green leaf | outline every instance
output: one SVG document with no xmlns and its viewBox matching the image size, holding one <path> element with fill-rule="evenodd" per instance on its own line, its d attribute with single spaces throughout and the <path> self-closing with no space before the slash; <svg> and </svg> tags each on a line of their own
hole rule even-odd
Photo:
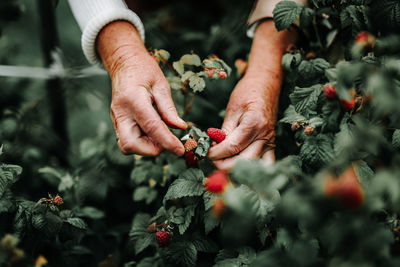
<svg viewBox="0 0 400 267">
<path fill-rule="evenodd" d="M 175 242 L 169 245 L 168 247 L 164 248 L 162 252 L 164 257 L 168 260 L 168 262 L 172 263 L 176 266 L 190 267 L 194 267 L 196 263 L 197 257 L 197 251 L 195 246 L 192 242 L 186 241 L 178 241 L 180 242 Z"/>
<path fill-rule="evenodd" d="M 301 114 L 297 113 L 294 106 L 293 105 L 289 105 L 287 109 L 286 109 L 284 113 L 284 117 L 280 120 L 280 122 L 292 124 L 294 122 L 304 122 L 308 120 L 303 116 Z"/>
<path fill-rule="evenodd" d="M 297 67 L 300 63 L 302 59 L 302 58 L 300 53 L 291 54 L 293 53 L 286 53 L 282 58 L 282 65 L 285 70 L 290 72 L 291 71 Z"/>
<path fill-rule="evenodd" d="M 273 17 L 275 24 L 275 26 L 279 32 L 280 31 L 289 28 L 293 22 L 294 23 L 296 21 L 303 9 L 303 7 L 299 5 L 297 5 L 297 3 L 293 1 L 282 1 L 277 4 L 276 5 L 273 11 Z"/>
<path fill-rule="evenodd" d="M 198 252 L 214 253 L 218 251 L 218 246 L 211 240 L 203 238 L 205 237 L 200 237 L 200 236 L 196 238 L 192 241 L 192 242 Z"/>
<path fill-rule="evenodd" d="M 87 225 L 82 219 L 78 218 L 67 218 L 65 221 L 75 227 L 79 229 L 85 230 L 86 228 L 87 230 Z"/>
<path fill-rule="evenodd" d="M 10 186 L 17 181 L 18 177 L 22 172 L 22 168 L 20 166 L 14 165 L 5 164 L 1 164 L 0 167 L 0 198 Z"/>
<path fill-rule="evenodd" d="M 195 208 L 196 210 L 197 205 L 189 205 L 183 209 L 183 221 L 182 223 L 178 225 L 179 232 L 182 236 L 183 235 L 189 226 L 195 213 Z"/>
<path fill-rule="evenodd" d="M 208 234 L 219 225 L 220 221 L 212 214 L 211 209 L 204 214 L 204 215 L 205 234 Z"/>
<path fill-rule="evenodd" d="M 147 186 L 141 186 L 136 188 L 133 194 L 133 199 L 135 202 L 144 201 L 148 205 L 156 199 L 158 194 L 156 190 Z"/>
<path fill-rule="evenodd" d="M 76 212 L 76 216 L 89 218 L 92 219 L 97 220 L 103 218 L 105 214 L 104 213 L 104 212 L 94 207 L 90 206 L 85 206 L 81 208 Z"/>
<path fill-rule="evenodd" d="M 295 111 L 308 118 L 311 114 L 315 114 L 316 109 L 319 96 L 321 94 L 322 90 L 322 85 L 318 84 L 316 84 L 311 87 L 305 88 L 295 87 L 295 88 L 292 94 L 290 94 L 291 103 L 295 106 Z"/>
<path fill-rule="evenodd" d="M 329 163 L 333 159 L 332 138 L 328 136 L 323 134 L 319 134 L 318 136 L 310 136 L 307 138 L 302 146 L 299 154 L 304 163 L 308 165 L 308 166 L 317 167 L 317 168 Z"/>
<path fill-rule="evenodd" d="M 180 175 L 178 179 L 173 182 L 169 188 L 164 198 L 164 201 L 173 199 L 191 196 L 199 196 L 203 194 L 204 190 L 203 183 L 204 175 L 202 171 L 197 169 L 189 169 Z"/>
<path fill-rule="evenodd" d="M 183 55 L 180 60 L 183 64 L 197 66 L 201 66 L 201 60 L 199 56 L 194 54 L 185 54 L 187 55 Z"/>
<path fill-rule="evenodd" d="M 184 64 L 180 61 L 175 61 L 174 63 L 173 61 L 173 65 L 172 63 L 174 69 L 179 73 L 177 74 L 183 75 L 184 71 Z"/>
<path fill-rule="evenodd" d="M 312 22 L 314 18 L 315 13 L 313 9 L 306 7 L 304 7 L 301 12 L 300 15 L 300 28 L 305 28 L 309 26 Z"/>
<path fill-rule="evenodd" d="M 181 89 L 183 84 L 182 83 L 181 79 L 179 77 L 173 76 L 170 76 L 166 77 L 166 78 L 171 88 L 172 89 L 176 90 L 180 90 Z"/>
<path fill-rule="evenodd" d="M 208 153 L 208 151 L 211 146 L 211 141 L 209 137 L 201 137 L 197 142 L 198 144 L 194 152 L 197 156 L 201 158 L 206 157 L 206 156 Z"/>
<path fill-rule="evenodd" d="M 150 217 L 150 215 L 142 213 L 137 213 L 133 220 L 131 229 L 129 233 L 130 240 L 134 242 L 135 255 L 136 254 L 138 254 L 155 242 L 155 239 L 154 234 L 149 233 L 146 231 L 147 227 L 151 224 Z"/>
<path fill-rule="evenodd" d="M 395 148 L 399 149 L 400 147 L 400 130 L 398 129 L 396 129 L 393 134 L 392 139 L 392 144 Z"/>
</svg>

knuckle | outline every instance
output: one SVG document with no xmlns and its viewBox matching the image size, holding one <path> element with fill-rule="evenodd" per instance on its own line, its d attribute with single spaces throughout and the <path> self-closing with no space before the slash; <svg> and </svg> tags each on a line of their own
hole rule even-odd
<svg viewBox="0 0 400 267">
<path fill-rule="evenodd" d="M 228 150 L 229 154 L 233 155 L 237 154 L 241 151 L 240 146 L 240 144 L 236 142 L 234 142 L 230 144 L 227 150 Z"/>
<path fill-rule="evenodd" d="M 129 155 L 134 153 L 135 151 L 133 144 L 126 142 L 122 141 L 124 140 L 119 140 L 118 145 L 121 152 L 125 155 Z"/>
<path fill-rule="evenodd" d="M 145 121 L 144 120 L 143 126 L 142 124 L 143 129 L 146 133 L 147 135 L 152 136 L 156 133 L 160 126 L 160 120 L 156 119 L 149 119 Z"/>
</svg>

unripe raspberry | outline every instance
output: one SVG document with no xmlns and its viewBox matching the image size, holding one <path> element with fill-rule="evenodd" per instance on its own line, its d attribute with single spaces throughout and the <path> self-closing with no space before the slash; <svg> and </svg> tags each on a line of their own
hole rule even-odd
<svg viewBox="0 0 400 267">
<path fill-rule="evenodd" d="M 329 84 L 325 84 L 323 87 L 323 90 L 326 98 L 330 100 L 336 99 L 337 98 L 337 94 L 336 89 L 333 85 Z"/>
<path fill-rule="evenodd" d="M 220 71 L 218 74 L 219 78 L 224 79 L 228 78 L 227 77 L 227 73 L 224 71 Z"/>
<path fill-rule="evenodd" d="M 230 182 L 227 172 L 222 170 L 217 170 L 208 176 L 204 183 L 206 190 L 212 193 L 218 193 L 216 194 L 222 193 L 224 192 L 226 187 Z"/>
<path fill-rule="evenodd" d="M 347 110 L 345 111 L 349 111 L 353 109 L 354 109 L 356 102 L 355 93 L 354 89 L 351 89 L 350 92 L 351 99 L 350 100 L 342 99 L 341 98 L 341 102 L 340 102 L 343 109 Z"/>
<path fill-rule="evenodd" d="M 214 141 L 218 143 L 222 142 L 226 137 L 226 135 L 222 130 L 215 128 L 211 128 L 207 129 L 207 135 Z"/>
<path fill-rule="evenodd" d="M 151 224 L 147 227 L 146 231 L 149 233 L 155 233 L 157 231 L 157 227 L 155 222 Z"/>
<path fill-rule="evenodd" d="M 209 78 L 212 78 L 214 74 L 214 70 L 212 69 L 208 69 L 207 68 L 206 73 Z"/>
<path fill-rule="evenodd" d="M 213 204 L 212 213 L 216 218 L 221 219 L 226 210 L 226 206 L 224 200 L 223 200 L 220 198 L 219 198 L 215 200 Z"/>
<path fill-rule="evenodd" d="M 199 160 L 196 156 L 193 151 L 189 151 L 189 152 L 185 154 L 185 162 L 187 167 L 190 168 L 198 168 L 198 160 Z"/>
<path fill-rule="evenodd" d="M 158 245 L 160 248 L 163 247 L 167 246 L 169 242 L 170 238 L 170 234 L 166 232 L 160 231 L 156 233 L 156 238 Z"/>
<path fill-rule="evenodd" d="M 190 138 L 185 142 L 184 147 L 186 152 L 188 152 L 194 150 L 194 149 L 198 147 L 197 146 L 198 144 L 196 140 L 192 138 Z"/>
<path fill-rule="evenodd" d="M 315 130 L 312 126 L 309 125 L 305 127 L 304 132 L 307 136 L 308 136 L 312 135 Z"/>
<path fill-rule="evenodd" d="M 300 127 L 301 126 L 299 122 L 293 122 L 291 126 L 291 130 L 294 131 L 298 130 Z"/>
<path fill-rule="evenodd" d="M 63 204 L 64 203 L 62 198 L 58 195 L 55 197 L 54 196 L 53 202 L 54 204 L 59 206 Z"/>
</svg>

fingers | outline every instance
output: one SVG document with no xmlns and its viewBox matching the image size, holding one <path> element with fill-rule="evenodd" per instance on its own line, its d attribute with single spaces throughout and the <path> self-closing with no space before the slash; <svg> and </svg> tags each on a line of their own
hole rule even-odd
<svg viewBox="0 0 400 267">
<path fill-rule="evenodd" d="M 273 149 L 266 151 L 262 157 L 262 160 L 268 165 L 270 165 L 274 163 L 275 161 L 275 154 Z"/>
<path fill-rule="evenodd" d="M 229 134 L 224 141 L 210 148 L 208 156 L 211 160 L 217 160 L 225 158 L 230 157 L 237 154 L 246 148 L 249 144 L 253 142 L 256 133 L 254 132 L 252 127 L 247 127 L 247 124 L 242 122 L 242 123 Z"/>
<path fill-rule="evenodd" d="M 179 139 L 174 135 L 171 132 L 153 107 L 151 102 L 150 95 L 144 87 L 143 90 L 137 90 L 132 103 L 134 112 L 135 118 L 140 127 L 145 134 L 153 140 L 160 144 L 163 148 L 176 154 L 180 156 L 184 154 L 184 149 L 183 145 Z"/>
<path fill-rule="evenodd" d="M 172 99 L 170 88 L 166 81 L 161 81 L 154 85 L 152 90 L 153 94 L 154 100 L 157 106 L 159 112 L 164 121 L 170 126 L 176 128 L 182 129 L 186 129 L 188 124 L 179 117 Z"/>
<path fill-rule="evenodd" d="M 113 121 L 115 130 L 118 137 L 118 145 L 120 149 L 123 154 L 131 154 L 135 153 L 141 155 L 154 156 L 158 155 L 162 150 L 161 146 L 156 142 L 146 136 L 141 136 L 141 132 L 136 122 L 129 118 L 115 120 L 113 113 L 111 116 Z"/>
<path fill-rule="evenodd" d="M 233 157 L 228 158 L 220 160 L 214 161 L 215 166 L 219 169 L 228 170 L 232 168 L 238 160 L 249 160 L 261 157 L 263 153 L 266 149 L 270 149 L 272 148 L 267 148 L 267 142 L 264 140 L 256 140 L 240 153 L 240 154 Z"/>
</svg>

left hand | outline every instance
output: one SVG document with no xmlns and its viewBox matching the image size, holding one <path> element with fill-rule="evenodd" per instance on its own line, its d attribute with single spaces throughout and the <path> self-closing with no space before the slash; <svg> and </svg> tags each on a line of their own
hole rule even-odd
<svg viewBox="0 0 400 267">
<path fill-rule="evenodd" d="M 275 91 L 279 91 L 281 84 L 280 75 L 271 72 L 270 75 L 258 76 L 254 77 L 248 76 L 243 77 L 236 86 L 231 96 L 227 107 L 225 120 L 221 128 L 227 135 L 226 139 L 222 142 L 211 147 L 209 151 L 208 157 L 213 160 L 217 168 L 222 169 L 230 169 L 238 159 L 245 159 L 262 158 L 266 163 L 271 163 L 275 161 L 274 146 L 276 115 L 278 102 Z"/>
</svg>

